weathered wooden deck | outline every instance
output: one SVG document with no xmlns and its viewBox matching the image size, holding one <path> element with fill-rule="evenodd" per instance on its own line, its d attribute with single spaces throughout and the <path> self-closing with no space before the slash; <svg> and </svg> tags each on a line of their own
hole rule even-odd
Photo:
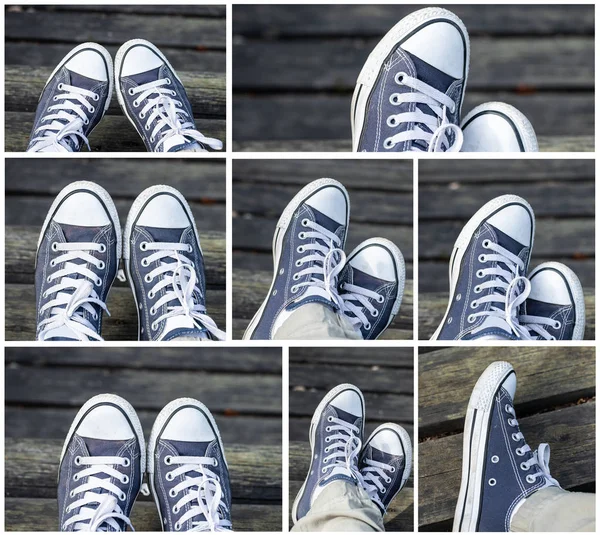
<svg viewBox="0 0 600 535">
<path fill-rule="evenodd" d="M 453 245 L 463 226 L 478 209 L 494 197 L 508 193 L 520 195 L 530 203 L 536 216 L 536 227 L 531 268 L 550 260 L 565 263 L 578 275 L 584 288 L 586 303 L 586 339 L 594 339 L 595 327 L 595 205 L 594 160 L 465 160 L 425 161 L 421 160 L 419 167 L 419 339 L 428 339 L 439 325 L 448 304 L 448 264 Z"/>
<path fill-rule="evenodd" d="M 460 488 L 464 418 L 471 392 L 479 376 L 492 361 L 501 360 L 509 361 L 516 370 L 518 383 L 514 406 L 521 429 L 528 444 L 535 449 L 540 442 L 548 442 L 551 448 L 550 471 L 566 490 L 595 492 L 595 348 L 517 348 L 511 347 L 499 352 L 497 348 L 457 348 L 433 350 L 429 348 L 419 356 L 419 531 L 451 531 L 455 507 Z"/>
<path fill-rule="evenodd" d="M 180 191 L 188 200 L 196 221 L 205 258 L 207 287 L 207 307 L 209 313 L 221 328 L 226 328 L 225 297 L 225 216 L 225 160 L 196 159 L 192 160 L 104 159 L 30 159 L 8 158 L 6 162 L 5 249 L 5 306 L 10 312 L 5 319 L 6 340 L 34 340 L 36 331 L 35 291 L 34 280 L 37 240 L 46 215 L 55 197 L 63 187 L 76 180 L 90 180 L 104 187 L 114 199 L 123 227 L 132 202 L 146 187 L 166 182 Z M 111 317 L 105 317 L 102 336 L 108 341 L 119 340 L 137 340 L 137 315 L 132 294 L 128 284 L 116 280 L 107 302 Z"/>
<path fill-rule="evenodd" d="M 289 436 L 290 443 L 289 462 L 289 486 L 290 508 L 306 476 L 310 462 L 310 447 L 308 441 L 310 421 L 317 406 L 328 391 L 339 384 L 348 382 L 360 388 L 365 397 L 366 413 L 365 439 L 381 423 L 392 422 L 402 425 L 413 438 L 414 394 L 414 361 L 412 348 L 379 348 L 370 351 L 367 358 L 362 348 L 305 348 L 291 347 L 289 354 Z M 414 500 L 413 495 L 413 477 L 412 472 L 406 486 L 393 501 L 385 517 L 386 531 L 413 531 Z"/>
<path fill-rule="evenodd" d="M 207 347 L 200 348 L 154 348 L 150 353 L 142 348 L 10 348 L 6 350 L 5 387 L 5 491 L 6 509 L 5 530 L 10 531 L 57 531 L 56 481 L 61 447 L 72 420 L 83 403 L 96 394 L 111 392 L 126 398 L 137 411 L 147 438 L 157 413 L 170 401 L 186 395 L 204 402 L 214 415 L 223 439 L 231 477 L 233 526 L 238 531 L 282 531 L 281 403 L 281 350 L 274 348 L 247 349 Z M 137 531 L 161 531 L 160 521 L 152 498 L 140 496 L 133 510 L 132 521 Z"/>
<path fill-rule="evenodd" d="M 272 241 L 277 221 L 285 207 L 303 186 L 324 176 L 338 179 L 349 191 L 351 209 L 349 230 L 346 248 L 348 254 L 363 240 L 376 236 L 387 238 L 394 242 L 403 253 L 406 265 L 406 284 L 400 312 L 384 334 L 384 338 L 413 338 L 412 277 L 413 240 L 412 235 L 413 207 L 412 164 L 406 161 L 360 160 L 250 160 L 234 159 L 233 167 L 233 338 L 240 338 L 268 292 L 272 278 Z"/>
<path fill-rule="evenodd" d="M 72 48 L 86 41 L 93 41 L 105 46 L 114 58 L 119 47 L 128 40 L 136 38 L 147 39 L 161 49 L 180 77 L 190 100 L 198 129 L 207 136 L 217 138 L 226 143 L 226 102 L 225 66 L 226 26 L 224 5 L 121 5 L 7 6 L 5 12 L 5 121 L 5 147 L 7 151 L 24 151 L 27 145 L 39 96 L 50 73 Z M 111 152 L 146 150 L 136 131 L 123 114 L 114 93 L 111 104 L 105 116 L 89 138 L 91 150 Z"/>
<path fill-rule="evenodd" d="M 233 137 L 235 150 L 259 151 L 351 151 L 350 102 L 358 74 L 373 47 L 396 22 L 422 6 L 398 4 L 394 5 L 234 5 L 233 10 Z M 541 151 L 594 151 L 594 7 L 590 5 L 459 5 L 446 7 L 454 12 L 464 21 L 471 37 L 471 63 L 463 114 L 482 102 L 498 100 L 510 103 L 527 115 L 537 132 Z"/>
</svg>

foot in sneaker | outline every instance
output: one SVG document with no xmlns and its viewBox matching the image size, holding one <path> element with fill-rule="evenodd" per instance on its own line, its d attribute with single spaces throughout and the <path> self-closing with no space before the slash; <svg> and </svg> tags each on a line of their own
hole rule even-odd
<svg viewBox="0 0 600 535">
<path fill-rule="evenodd" d="M 141 39 L 135 39 L 127 42 L 118 50 L 115 61 L 115 74 L 118 101 L 126 116 L 136 129 L 149 152 L 207 152 L 207 147 L 217 150 L 222 149 L 222 142 L 216 139 L 206 137 L 196 129 L 192 108 L 182 83 L 177 74 L 160 50 L 149 42 Z"/>
<path fill-rule="evenodd" d="M 292 517 L 294 523 L 306 515 L 317 497 L 329 482 L 344 480 L 356 485 L 360 484 L 360 474 L 358 468 L 358 460 L 363 440 L 365 406 L 362 394 L 358 388 L 349 384 L 342 384 L 331 390 L 320 403 L 312 417 L 309 435 L 311 450 L 311 463 L 307 477 L 293 504 Z"/>
<path fill-rule="evenodd" d="M 73 183 L 63 189 L 52 204 L 41 231 L 38 243 L 36 263 L 37 340 L 43 341 L 92 340 L 101 340 L 102 317 L 103 311 L 107 311 L 106 301 L 109 291 L 116 276 L 121 254 L 121 232 L 117 211 L 109 194 L 101 187 L 94 183 L 82 181 Z"/>
<path fill-rule="evenodd" d="M 451 12 L 440 8 L 426 8 L 415 12 L 398 22 L 384 37 L 369 56 L 358 78 L 352 102 L 351 115 L 353 142 L 353 152 L 447 151 L 459 151 L 462 143 L 462 134 L 458 126 L 469 67 L 469 38 L 462 21 Z"/>
<path fill-rule="evenodd" d="M 146 455 L 144 437 L 138 417 L 130 404 L 118 396 L 109 393 L 92 397 L 79 411 L 68 433 L 61 455 L 58 484 L 59 523 L 61 531 L 126 531 L 127 527 L 133 527 L 130 520 L 131 510 L 140 489 L 145 471 Z"/>
<path fill-rule="evenodd" d="M 109 106 L 113 87 L 113 69 L 111 56 L 105 48 L 95 43 L 84 43 L 71 50 L 53 71 L 44 88 L 40 97 L 27 150 L 29 152 L 78 152 L 84 144 L 90 149 L 88 141 L 89 135 L 104 115 Z"/>
<path fill-rule="evenodd" d="M 538 144 L 534 129 L 528 119 L 518 110 L 512 106 L 501 102 L 488 102 L 480 105 L 473 109 L 463 120 L 461 124 L 464 140 L 461 152 L 538 152 Z"/>
<path fill-rule="evenodd" d="M 157 185 L 144 190 L 134 202 L 127 219 L 124 235 L 124 261 L 128 279 L 138 308 L 139 340 L 164 341 L 176 339 L 198 340 L 203 339 L 224 340 L 226 335 L 206 313 L 204 259 L 193 215 L 183 195 L 171 186 Z"/>
<path fill-rule="evenodd" d="M 365 340 L 372 340 L 378 338 L 389 325 L 399 310 L 403 294 L 405 278 L 405 266 L 403 257 L 399 249 L 391 242 L 382 238 L 374 238 L 365 241 L 356 247 L 348 257 L 344 268 L 340 275 L 339 292 L 344 302 L 344 312 Z"/>
<path fill-rule="evenodd" d="M 583 291 L 579 280 L 573 271 L 563 264 L 552 262 L 548 262 L 540 265 L 530 273 L 529 278 L 531 285 L 531 291 L 523 307 L 523 313 L 518 320 L 529 330 L 531 338 L 539 340 L 583 340 L 585 325 L 585 305 Z"/>
<path fill-rule="evenodd" d="M 165 406 L 154 423 L 148 445 L 148 466 L 149 482 L 159 513 L 164 531 L 231 531 L 231 496 L 228 467 L 220 434 L 212 415 L 202 403 L 192 398 L 179 398 Z"/>
<path fill-rule="evenodd" d="M 533 242 L 535 223 L 533 211 L 525 200 L 515 195 L 504 195 L 489 202 L 480 209 L 465 226 L 455 243 L 449 265 L 450 294 L 448 308 L 441 323 L 431 340 L 468 340 L 529 339 L 527 330 L 519 324 L 520 307 L 529 293 L 530 283 L 526 278 Z"/>
<path fill-rule="evenodd" d="M 511 519 L 528 497 L 541 488 L 560 485 L 550 476 L 549 465 L 550 452 L 548 444 L 541 444 L 535 452 L 530 449 L 520 429 L 515 415 L 514 402 L 517 381 L 515 372 L 508 362 L 495 362 L 488 367 L 479 379 L 470 398 L 465 421 L 463 448 L 462 481 L 455 514 L 453 531 L 468 532 L 482 531 L 495 532 L 509 532 Z"/>
<path fill-rule="evenodd" d="M 404 486 L 411 472 L 412 460 L 412 446 L 410 438 L 405 429 L 396 424 L 388 423 L 380 426 L 374 431 L 366 442 L 361 453 L 359 464 L 359 468 L 363 481 L 363 486 L 373 501 L 380 509 L 383 515 L 394 498 Z"/>
<path fill-rule="evenodd" d="M 320 303 L 338 312 L 343 307 L 337 288 L 337 279 L 345 260 L 344 249 L 347 231 L 350 207 L 348 196 L 344 187 L 334 179 L 324 178 L 307 185 L 298 193 L 286 208 L 278 221 L 273 242 L 274 274 L 269 293 L 244 334 L 244 339 L 273 339 L 277 330 L 292 313 L 306 303 Z"/>
</svg>

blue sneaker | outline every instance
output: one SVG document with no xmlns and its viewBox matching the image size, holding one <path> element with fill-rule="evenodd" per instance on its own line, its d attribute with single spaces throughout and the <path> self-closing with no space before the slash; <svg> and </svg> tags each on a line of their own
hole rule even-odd
<svg viewBox="0 0 600 535">
<path fill-rule="evenodd" d="M 117 210 L 109 194 L 101 187 L 91 182 L 81 181 L 72 183 L 61 191 L 50 208 L 39 237 L 35 268 L 37 319 L 36 339 L 42 341 L 101 341 L 103 311 L 107 311 L 106 300 L 117 273 L 121 255 L 121 232 Z"/>
<path fill-rule="evenodd" d="M 366 442 L 361 453 L 359 464 L 363 487 L 384 516 L 391 502 L 404 486 L 411 472 L 412 460 L 412 446 L 410 437 L 404 428 L 396 424 L 387 423 L 381 425 L 374 431 Z"/>
<path fill-rule="evenodd" d="M 220 434 L 212 415 L 202 403 L 190 398 L 179 398 L 165 406 L 154 423 L 148 445 L 148 467 L 149 481 L 164 531 L 228 531 L 232 529 L 231 516 L 231 496 L 228 467 Z"/>
<path fill-rule="evenodd" d="M 307 303 L 321 303 L 338 313 L 343 306 L 337 288 L 337 279 L 345 260 L 344 248 L 347 232 L 350 208 L 349 198 L 344 187 L 334 179 L 324 178 L 306 185 L 286 207 L 277 224 L 273 242 L 274 274 L 268 295 L 247 328 L 243 339 L 272 339 L 278 329 L 295 310 Z"/>
<path fill-rule="evenodd" d="M 130 519 L 131 511 L 141 487 L 146 465 L 146 456 L 144 438 L 140 422 L 133 408 L 128 402 L 116 395 L 104 394 L 91 398 L 78 412 L 66 438 L 61 455 L 58 480 L 58 495 L 59 529 L 63 531 L 126 531 L 128 526 L 133 528 Z"/>
<path fill-rule="evenodd" d="M 450 295 L 448 307 L 440 325 L 431 340 L 500 340 L 529 339 L 528 331 L 519 322 L 521 307 L 529 292 L 530 284 L 526 277 L 534 238 L 535 222 L 533 211 L 525 200 L 515 195 L 504 195 L 489 202 L 480 209 L 464 227 L 455 243 L 449 265 Z"/>
<path fill-rule="evenodd" d="M 399 249 L 391 241 L 381 238 L 374 238 L 365 241 L 356 247 L 347 258 L 345 266 L 340 275 L 339 292 L 344 304 L 344 313 L 365 340 L 373 340 L 379 337 L 390 324 L 398 312 L 402 301 L 405 279 L 405 266 L 403 257 Z"/>
<path fill-rule="evenodd" d="M 532 339 L 543 340 L 583 340 L 585 325 L 585 307 L 584 296 L 581 284 L 575 273 L 566 266 L 556 262 L 548 262 L 540 265 L 530 273 L 529 278 L 531 285 L 531 291 L 523 307 L 523 312 L 519 318 L 520 323 L 529 331 Z"/>
<path fill-rule="evenodd" d="M 508 362 L 494 362 L 486 369 L 477 382 L 470 398 L 465 421 L 461 487 L 455 513 L 453 531 L 468 532 L 509 532 L 512 517 L 527 498 L 541 488 L 560 485 L 550 476 L 549 465 L 550 452 L 548 444 L 541 444 L 536 451 L 532 451 L 526 442 L 517 422 L 513 401 L 516 389 L 516 373 Z"/>
<path fill-rule="evenodd" d="M 85 43 L 76 47 L 67 54 L 51 74 L 41 94 L 37 108 L 27 152 L 79 152 L 84 144 L 89 148 L 88 137 L 104 115 L 109 106 L 113 88 L 113 69 L 111 56 L 105 48 L 95 43 Z"/>
<path fill-rule="evenodd" d="M 226 335 L 206 313 L 204 259 L 193 215 L 183 195 L 171 186 L 157 185 L 144 190 L 134 202 L 128 216 L 124 234 L 124 262 L 127 275 L 137 306 L 139 325 L 139 339 L 152 341 L 189 340 L 224 340 Z"/>
<path fill-rule="evenodd" d="M 360 486 L 361 477 L 358 467 L 358 461 L 364 434 L 365 406 L 362 394 L 358 388 L 349 384 L 342 384 L 331 390 L 320 403 L 312 417 L 309 435 L 311 450 L 311 463 L 307 477 L 294 502 L 292 510 L 292 519 L 294 524 L 308 513 L 315 499 L 329 482 L 344 480 Z"/>
<path fill-rule="evenodd" d="M 160 50 L 149 42 L 142 39 L 135 39 L 127 42 L 118 49 L 115 61 L 115 75 L 118 101 L 125 115 L 137 130 L 149 152 L 207 152 L 208 147 L 217 150 L 222 149 L 222 142 L 216 139 L 206 137 L 196 129 L 192 108 L 182 83 L 177 74 Z"/>
<path fill-rule="evenodd" d="M 473 109 L 463 120 L 461 124 L 464 139 L 461 152 L 535 152 L 539 150 L 534 128 L 524 114 L 509 104 L 498 102 L 489 102 L 480 105 Z"/>
<path fill-rule="evenodd" d="M 426 8 L 415 12 L 398 22 L 383 38 L 369 56 L 358 78 L 352 101 L 351 117 L 354 152 L 455 151 L 459 151 L 462 144 L 462 133 L 458 125 L 469 70 L 469 37 L 461 20 L 449 11 L 439 8 Z"/>
</svg>

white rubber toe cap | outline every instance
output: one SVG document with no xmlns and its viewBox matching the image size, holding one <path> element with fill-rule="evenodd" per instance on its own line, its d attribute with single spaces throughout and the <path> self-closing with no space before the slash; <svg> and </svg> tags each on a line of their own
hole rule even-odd
<svg viewBox="0 0 600 535">
<path fill-rule="evenodd" d="M 62 224 L 66 224 L 87 227 L 99 227 L 104 226 L 110 223 L 110 218 L 105 208 L 99 199 L 92 192 L 78 191 L 67 196 L 60 205 L 53 218 L 55 222 Z"/>
<path fill-rule="evenodd" d="M 122 61 L 120 76 L 128 76 L 135 75 L 161 67 L 164 63 L 163 59 L 152 50 L 151 48 L 140 43 L 133 46 L 126 51 Z"/>
<path fill-rule="evenodd" d="M 191 223 L 184 208 L 179 200 L 172 195 L 165 193 L 154 196 L 144 207 L 136 223 L 138 225 L 160 228 L 173 228 L 180 229 L 187 228 Z"/>
<path fill-rule="evenodd" d="M 353 390 L 345 390 L 339 394 L 331 401 L 331 405 L 355 416 L 359 417 L 363 417 L 363 406 L 362 401 L 358 393 Z"/>
<path fill-rule="evenodd" d="M 82 50 L 74 55 L 65 65 L 66 68 L 71 71 L 91 79 L 106 82 L 109 78 L 108 67 L 104 57 L 100 53 L 99 51 L 92 48 Z"/>
<path fill-rule="evenodd" d="M 565 280 L 557 271 L 550 269 L 542 269 L 535 274 L 531 279 L 531 291 L 528 298 L 547 303 L 567 306 L 572 305 L 572 300 L 570 294 L 569 289 Z"/>
<path fill-rule="evenodd" d="M 462 152 L 522 152 L 519 142 L 519 135 L 507 119 L 498 114 L 492 113 L 484 113 L 471 120 L 463 130 L 464 140 L 462 148 Z"/>
<path fill-rule="evenodd" d="M 332 186 L 326 186 L 315 193 L 305 202 L 307 204 L 338 223 L 345 225 L 347 221 L 348 205 L 345 195 L 339 188 Z"/>
<path fill-rule="evenodd" d="M 113 405 L 102 404 L 90 410 L 85 416 L 78 427 L 76 432 L 79 436 L 89 438 L 107 440 L 128 440 L 136 436 L 133 429 L 123 412 Z"/>
<path fill-rule="evenodd" d="M 350 261 L 350 265 L 355 268 L 376 278 L 392 282 L 397 280 L 397 274 L 395 268 L 394 259 L 390 251 L 381 245 L 373 244 L 360 251 Z"/>
<path fill-rule="evenodd" d="M 386 453 L 394 455 L 402 455 L 403 451 L 402 444 L 397 433 L 390 429 L 383 428 L 374 435 L 370 441 L 370 445 L 375 448 Z"/>
<path fill-rule="evenodd" d="M 215 440 L 216 436 L 207 418 L 201 410 L 195 407 L 183 407 L 176 411 L 169 419 L 163 430 L 161 437 L 163 439 L 190 442 L 210 442 Z"/>
<path fill-rule="evenodd" d="M 524 204 L 512 203 L 499 210 L 488 219 L 488 223 L 523 245 L 528 247 L 531 246 L 532 236 L 532 229 L 533 223 L 530 211 Z"/>
</svg>

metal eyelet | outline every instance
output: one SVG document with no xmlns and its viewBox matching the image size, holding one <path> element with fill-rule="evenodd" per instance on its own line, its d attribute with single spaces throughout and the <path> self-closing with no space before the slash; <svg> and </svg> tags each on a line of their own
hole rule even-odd
<svg viewBox="0 0 600 535">
<path fill-rule="evenodd" d="M 76 473 L 73 477 L 73 481 L 78 481 L 79 479 L 78 473 L 77 475 Z"/>
<path fill-rule="evenodd" d="M 131 97 L 132 96 L 136 93 L 134 93 L 134 89 L 133 88 L 129 88 L 128 93 Z"/>
<path fill-rule="evenodd" d="M 301 254 L 304 253 L 304 247 L 302 246 L 298 246 L 297 248 L 297 252 Z"/>
<path fill-rule="evenodd" d="M 407 76 L 406 73 L 402 72 L 400 72 L 396 74 L 394 78 L 395 83 L 396 83 L 400 85 L 402 84 L 402 81 L 405 76 Z"/>
<path fill-rule="evenodd" d="M 214 459 L 213 462 L 213 466 L 216 466 L 214 467 L 218 466 L 218 462 L 217 459 Z"/>
<path fill-rule="evenodd" d="M 279 272 L 279 275 L 283 275 L 285 273 L 285 269 L 283 268 L 281 268 Z"/>
<path fill-rule="evenodd" d="M 531 484 L 535 483 L 536 479 L 535 477 L 531 475 L 527 475 L 526 477 L 526 481 Z"/>
<path fill-rule="evenodd" d="M 64 86 L 64 84 L 63 83 L 59 83 L 57 87 L 58 90 L 62 90 Z"/>
<path fill-rule="evenodd" d="M 152 308 L 151 306 L 150 311 L 151 316 L 154 316 L 156 314 L 156 310 L 153 306 Z"/>
<path fill-rule="evenodd" d="M 179 508 L 176 504 L 172 509 L 172 510 L 174 514 L 178 514 L 180 509 Z"/>
<path fill-rule="evenodd" d="M 473 315 L 469 315 L 467 319 L 468 323 L 473 323 L 476 319 L 477 318 Z"/>
<path fill-rule="evenodd" d="M 99 101 L 100 97 L 98 94 L 94 94 L 94 96 L 92 97 L 94 101 Z"/>
<path fill-rule="evenodd" d="M 371 311 L 371 316 L 374 317 L 378 317 L 379 313 L 379 312 L 376 308 L 372 313 Z"/>
<path fill-rule="evenodd" d="M 306 236 L 307 235 L 303 232 L 301 232 L 298 234 L 298 238 L 302 240 L 304 240 Z"/>
<path fill-rule="evenodd" d="M 106 252 L 106 245 L 104 244 L 100 244 L 99 252 L 102 253 Z"/>
<path fill-rule="evenodd" d="M 147 267 L 149 264 L 148 260 L 145 258 L 143 258 L 141 262 L 142 267 Z"/>
<path fill-rule="evenodd" d="M 151 326 L 152 331 L 154 332 L 158 330 L 158 325 L 157 325 L 153 323 Z"/>
<path fill-rule="evenodd" d="M 128 484 L 129 482 L 129 477 L 126 475 L 124 475 L 122 480 L 122 484 Z"/>
<path fill-rule="evenodd" d="M 57 264 L 56 263 L 55 260 L 51 260 L 50 262 L 50 266 L 53 267 Z"/>
<path fill-rule="evenodd" d="M 309 222 L 310 221 L 306 218 L 304 219 L 303 219 L 301 223 L 303 225 L 301 226 L 307 227 Z"/>
<path fill-rule="evenodd" d="M 523 450 L 521 448 L 517 448 L 515 451 L 515 452 L 517 455 L 518 456 L 523 456 L 524 454 Z"/>
<path fill-rule="evenodd" d="M 145 251 L 146 251 L 148 243 L 149 242 L 141 242 L 140 245 L 140 250 Z"/>
<path fill-rule="evenodd" d="M 155 292 L 151 290 L 151 291 L 148 292 L 148 298 L 150 299 L 154 299 L 155 295 Z"/>
<path fill-rule="evenodd" d="M 86 118 L 84 121 L 84 125 L 87 125 L 85 126 L 89 125 L 89 119 Z"/>
<path fill-rule="evenodd" d="M 188 246 L 187 252 L 190 253 L 194 250 L 193 249 L 191 245 L 189 243 Z"/>
<path fill-rule="evenodd" d="M 49 284 L 50 283 L 52 282 L 51 277 L 52 276 L 48 276 L 46 280 Z"/>
<path fill-rule="evenodd" d="M 172 457 L 170 456 L 165 456 L 164 461 L 165 464 L 167 465 L 171 465 L 171 463 Z"/>
<path fill-rule="evenodd" d="M 57 95 L 56 97 L 55 95 L 53 98 L 53 101 L 57 101 L 58 99 Z"/>
<path fill-rule="evenodd" d="M 167 472 L 165 475 L 165 479 L 170 482 L 173 481 L 174 477 L 171 472 Z"/>
<path fill-rule="evenodd" d="M 389 127 L 396 127 L 399 123 L 399 122 L 396 117 L 397 116 L 389 116 L 386 122 Z"/>
<path fill-rule="evenodd" d="M 387 138 L 384 142 L 383 146 L 384 146 L 385 149 L 392 149 L 395 145 L 392 140 L 391 138 Z"/>
<path fill-rule="evenodd" d="M 272 295 L 275 296 L 276 296 L 278 292 L 277 293 L 277 289 L 275 289 L 274 291 L 273 289 Z"/>
<path fill-rule="evenodd" d="M 474 293 L 478 294 L 481 293 L 482 290 L 480 286 L 479 285 L 474 287 Z"/>
<path fill-rule="evenodd" d="M 331 427 L 330 426 L 326 426 L 325 430 L 326 432 L 330 432 L 331 431 Z"/>
<path fill-rule="evenodd" d="M 102 261 L 100 261 L 98 265 L 98 269 L 101 270 L 103 270 L 105 267 L 105 263 Z"/>
<path fill-rule="evenodd" d="M 139 107 L 139 102 L 136 100 L 135 99 L 132 103 L 135 108 Z"/>
<path fill-rule="evenodd" d="M 480 256 L 479 254 L 478 261 L 481 263 L 485 263 L 486 261 L 486 256 L 483 254 L 481 254 Z"/>
<path fill-rule="evenodd" d="M 386 483 L 389 483 L 387 484 L 391 483 L 392 479 L 388 477 L 386 480 Z"/>
<path fill-rule="evenodd" d="M 176 522 L 174 525 L 175 530 L 178 531 L 179 531 L 181 527 L 179 523 L 180 522 Z"/>
<path fill-rule="evenodd" d="M 147 283 L 151 283 L 153 279 L 150 275 L 151 274 L 147 274 L 144 278 L 145 282 Z"/>
<path fill-rule="evenodd" d="M 490 242 L 490 241 L 491 240 L 487 239 L 482 242 L 482 246 L 485 248 L 489 248 Z"/>
<path fill-rule="evenodd" d="M 478 270 L 476 273 L 477 278 L 483 278 L 485 276 L 483 270 Z"/>
<path fill-rule="evenodd" d="M 51 246 L 52 251 L 57 251 L 58 249 L 58 244 L 57 242 L 53 242 Z"/>
<path fill-rule="evenodd" d="M 76 466 L 80 466 L 81 464 L 81 458 L 80 456 L 76 456 L 74 460 L 74 463 Z"/>
<path fill-rule="evenodd" d="M 554 329 L 560 329 L 561 327 L 561 322 L 557 321 L 556 322 L 554 326 Z"/>
<path fill-rule="evenodd" d="M 364 323 L 364 328 L 368 330 L 371 328 L 371 325 L 368 321 L 365 325 Z"/>
<path fill-rule="evenodd" d="M 400 100 L 400 95 L 397 93 L 393 93 L 389 98 L 389 102 L 393 105 L 398 105 Z"/>
<path fill-rule="evenodd" d="M 302 262 L 300 259 L 296 261 L 295 264 L 296 267 L 301 267 L 302 263 Z"/>
<path fill-rule="evenodd" d="M 292 294 L 293 294 L 297 293 L 298 289 L 297 286 L 292 286 L 290 290 Z"/>
<path fill-rule="evenodd" d="M 495 455 L 491 457 L 491 462 L 495 464 L 499 462 L 499 457 L 496 455 Z"/>
<path fill-rule="evenodd" d="M 166 85 L 171 85 L 171 83 L 172 83 L 170 78 L 166 78 L 165 81 L 166 79 Z"/>
<path fill-rule="evenodd" d="M 516 433 L 512 433 L 511 437 L 513 441 L 518 441 L 520 440 Z"/>
<path fill-rule="evenodd" d="M 96 107 L 92 106 L 88 109 L 89 113 L 93 113 L 95 112 L 95 108 Z"/>
<path fill-rule="evenodd" d="M 173 498 L 176 497 L 177 493 L 174 488 L 173 488 L 169 490 L 169 496 Z"/>
<path fill-rule="evenodd" d="M 145 118 L 145 114 L 141 112 L 138 115 L 138 116 L 140 119 L 144 119 Z"/>
<path fill-rule="evenodd" d="M 470 305 L 471 308 L 474 309 L 478 307 L 478 303 L 477 300 L 473 300 Z"/>
<path fill-rule="evenodd" d="M 98 314 L 97 313 L 93 313 L 92 318 L 95 322 L 98 318 Z"/>
<path fill-rule="evenodd" d="M 333 422 L 333 417 L 331 416 L 330 415 L 327 419 L 328 422 Z"/>
<path fill-rule="evenodd" d="M 127 467 L 129 467 L 131 463 L 129 459 L 125 458 L 124 457 L 124 461 L 122 466 Z"/>
<path fill-rule="evenodd" d="M 97 278 L 95 282 L 96 286 L 98 286 L 98 287 L 102 285 L 102 279 L 98 278 Z"/>
<path fill-rule="evenodd" d="M 393 473 L 396 471 L 396 468 L 392 466 L 390 469 L 390 472 Z"/>
<path fill-rule="evenodd" d="M 377 302 L 381 304 L 381 302 L 382 304 L 385 300 L 384 296 L 380 295 L 377 299 Z"/>
<path fill-rule="evenodd" d="M 462 297 L 462 293 L 461 295 L 460 293 L 456 295 L 456 300 L 457 302 L 461 301 Z"/>
<path fill-rule="evenodd" d="M 491 478 L 488 482 L 489 485 L 491 486 L 495 486 L 496 484 L 496 480 L 493 478 Z"/>
<path fill-rule="evenodd" d="M 122 501 L 125 501 L 127 496 L 126 495 L 125 493 L 121 493 L 120 497 L 118 498 Z"/>
<path fill-rule="evenodd" d="M 72 499 L 75 495 L 75 493 L 73 489 L 69 494 L 69 495 Z"/>
<path fill-rule="evenodd" d="M 525 471 L 529 470 L 529 466 L 524 462 L 520 464 L 520 466 L 521 470 Z"/>
<path fill-rule="evenodd" d="M 300 279 L 300 275 L 298 274 L 294 274 L 293 277 L 292 277 L 294 281 L 296 281 Z"/>
</svg>

